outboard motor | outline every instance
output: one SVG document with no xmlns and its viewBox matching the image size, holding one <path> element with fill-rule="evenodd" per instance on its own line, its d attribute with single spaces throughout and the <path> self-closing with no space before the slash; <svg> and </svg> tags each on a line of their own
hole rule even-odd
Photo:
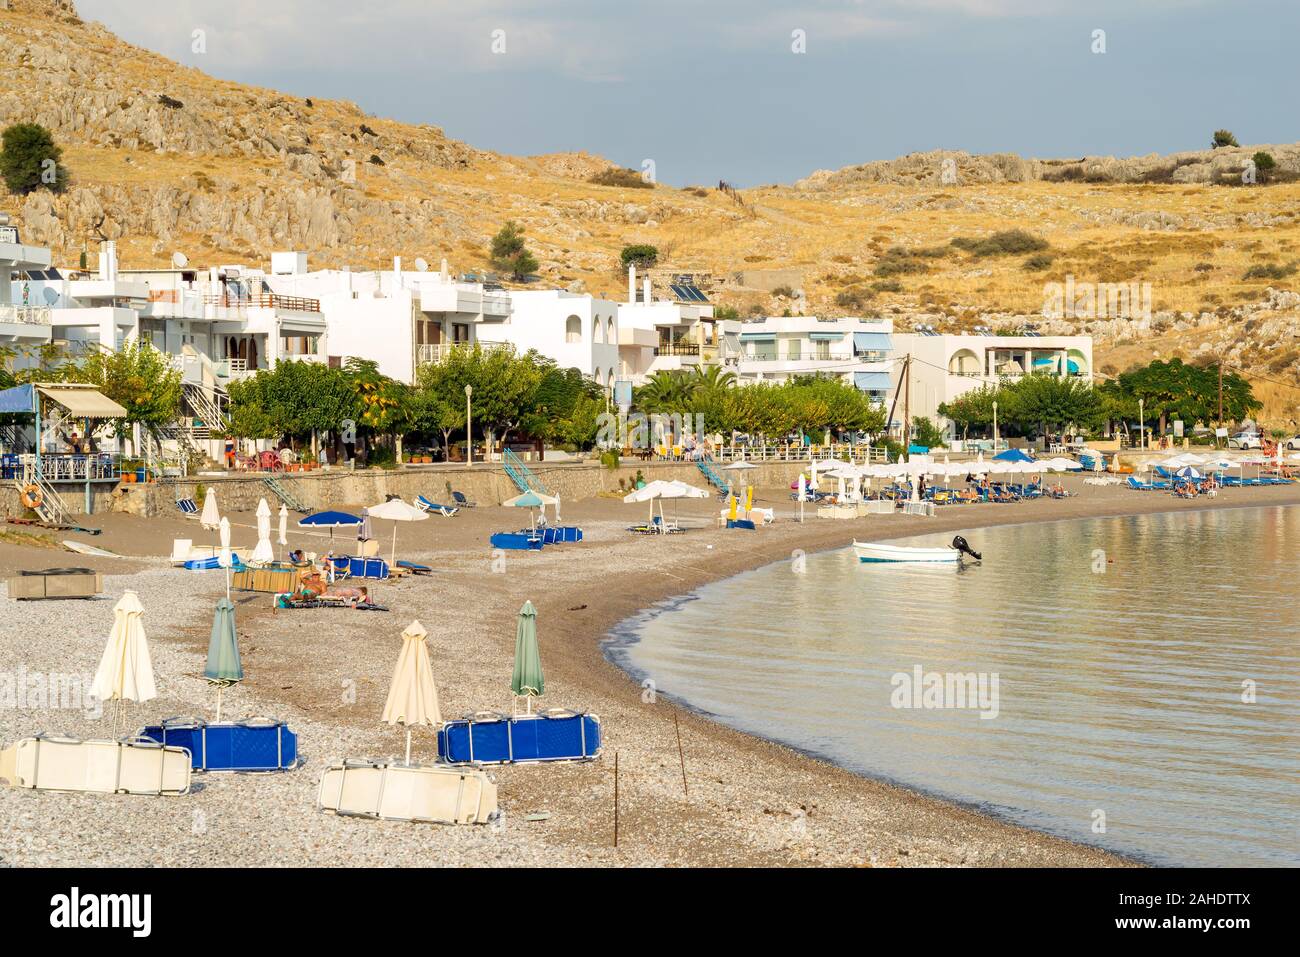
<svg viewBox="0 0 1300 957">
<path fill-rule="evenodd" d="M 982 560 L 982 554 L 973 550 L 965 539 L 961 535 L 954 537 L 950 547 L 962 553 L 968 555 L 975 560 Z"/>
</svg>

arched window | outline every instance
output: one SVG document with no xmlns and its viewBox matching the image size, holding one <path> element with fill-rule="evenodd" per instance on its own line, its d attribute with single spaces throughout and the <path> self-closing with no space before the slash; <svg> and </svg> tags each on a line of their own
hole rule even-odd
<svg viewBox="0 0 1300 957">
<path fill-rule="evenodd" d="M 607 342 L 611 344 L 618 344 L 618 339 L 615 320 L 612 316 L 607 319 Z"/>
<path fill-rule="evenodd" d="M 594 379 L 597 385 L 603 385 L 602 378 L 602 369 L 597 368 L 594 373 Z"/>
<path fill-rule="evenodd" d="M 959 349 L 949 358 L 948 369 L 949 374 L 968 376 L 978 376 L 981 372 L 981 363 L 975 352 L 969 349 Z"/>
<path fill-rule="evenodd" d="M 602 344 L 606 343 L 604 324 L 600 316 L 593 316 L 593 337 L 596 343 Z"/>
<path fill-rule="evenodd" d="M 579 317 L 575 315 L 571 315 L 566 322 L 566 343 L 579 343 L 582 337 L 581 330 L 581 321 Z"/>
</svg>

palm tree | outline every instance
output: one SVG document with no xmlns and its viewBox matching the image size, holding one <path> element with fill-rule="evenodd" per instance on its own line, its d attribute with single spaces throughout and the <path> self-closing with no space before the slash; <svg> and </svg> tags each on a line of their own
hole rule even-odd
<svg viewBox="0 0 1300 957">
<path fill-rule="evenodd" d="M 690 384 L 694 390 L 711 391 L 721 391 L 735 386 L 738 378 L 734 372 L 725 370 L 723 366 L 715 365 L 697 366 L 693 371 Z"/>
<path fill-rule="evenodd" d="M 644 412 L 681 412 L 693 393 L 695 384 L 687 379 L 686 375 L 678 371 L 660 371 L 649 377 L 644 385 L 637 389 L 635 399 L 637 407 Z"/>
</svg>

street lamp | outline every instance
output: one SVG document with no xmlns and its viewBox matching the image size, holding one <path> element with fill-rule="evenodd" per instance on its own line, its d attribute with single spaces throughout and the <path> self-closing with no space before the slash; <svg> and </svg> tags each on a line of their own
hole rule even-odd
<svg viewBox="0 0 1300 957">
<path fill-rule="evenodd" d="M 1146 442 L 1144 422 L 1144 399 L 1139 398 L 1140 437 L 1140 447 L 1144 452 L 1146 448 Z"/>
<path fill-rule="evenodd" d="M 467 414 L 467 465 L 472 467 L 472 396 L 473 390 L 471 385 L 466 385 L 465 390 Z"/>
<path fill-rule="evenodd" d="M 998 438 L 999 440 L 997 415 L 998 409 L 998 405 L 997 401 L 992 401 L 993 423 L 993 430 L 994 434 L 993 445 L 993 450 L 995 454 L 998 449 Z"/>
</svg>

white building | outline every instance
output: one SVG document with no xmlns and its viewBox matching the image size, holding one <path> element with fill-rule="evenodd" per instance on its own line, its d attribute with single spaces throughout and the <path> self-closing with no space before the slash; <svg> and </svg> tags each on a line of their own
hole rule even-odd
<svg viewBox="0 0 1300 957">
<path fill-rule="evenodd" d="M 560 368 L 574 368 L 603 387 L 611 386 L 617 373 L 618 363 L 618 304 L 586 294 L 577 294 L 556 290 L 510 291 L 511 314 L 505 323 L 482 327 L 479 332 L 482 341 L 513 345 L 519 356 L 533 350 L 555 361 Z"/>
<path fill-rule="evenodd" d="M 0 345 L 18 349 L 37 346 L 50 342 L 50 307 L 41 287 L 33 285 L 33 276 L 39 277 L 36 283 L 43 283 L 50 271 L 51 255 L 49 248 L 24 245 L 17 229 L 9 224 L 8 216 L 0 213 Z"/>
<path fill-rule="evenodd" d="M 729 342 L 734 337 L 738 344 L 739 356 L 735 369 L 741 383 L 786 381 L 799 376 L 818 375 L 837 378 L 871 395 L 874 400 L 884 402 L 891 388 L 893 360 L 892 321 L 852 317 L 825 319 L 813 317 L 769 317 L 755 321 L 729 321 L 722 324 L 724 339 Z"/>
<path fill-rule="evenodd" d="M 712 305 L 703 300 L 686 302 L 673 298 L 656 297 L 649 277 L 638 287 L 635 267 L 629 267 L 628 302 L 618 304 L 619 327 L 618 378 L 640 385 L 651 375 L 663 371 L 686 371 L 723 363 L 727 356 L 738 352 L 738 343 L 732 343 L 729 353 L 727 343 L 722 340 Z"/>
<path fill-rule="evenodd" d="M 330 363 L 342 363 L 351 357 L 375 360 L 381 373 L 403 382 L 413 384 L 419 365 L 440 360 L 447 349 L 483 341 L 500 341 L 499 337 L 483 333 L 506 322 L 512 313 L 510 295 L 488 284 L 456 280 L 449 275 L 445 260 L 439 272 L 403 271 L 401 258 L 395 259 L 393 269 L 356 272 L 349 270 L 308 271 L 306 253 L 273 253 L 271 274 L 266 281 L 276 293 L 317 301 L 328 330 L 328 355 Z"/>
<path fill-rule="evenodd" d="M 1033 373 L 1045 373 L 1091 381 L 1093 369 L 1091 336 L 994 335 L 990 329 L 976 334 L 948 335 L 925 330 L 893 336 L 895 360 L 911 357 L 909 403 L 912 416 L 925 416 L 952 434 L 952 423 L 939 414 L 938 407 L 969 391 Z M 900 376 L 903 363 L 898 361 L 895 366 Z M 901 423 L 901 410 L 895 417 Z"/>
</svg>

